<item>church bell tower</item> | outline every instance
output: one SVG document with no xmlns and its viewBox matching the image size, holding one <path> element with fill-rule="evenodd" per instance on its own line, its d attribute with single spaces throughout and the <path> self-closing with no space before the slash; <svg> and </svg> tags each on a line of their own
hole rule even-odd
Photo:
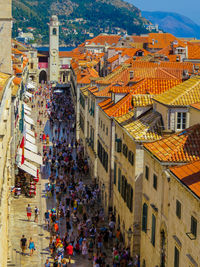
<svg viewBox="0 0 200 267">
<path fill-rule="evenodd" d="M 59 24 L 58 17 L 54 15 L 53 15 L 50 20 L 49 33 L 49 75 L 50 81 L 53 81 L 58 82 L 59 76 Z"/>
<path fill-rule="evenodd" d="M 0 0 L 0 72 L 3 72 L 11 74 L 12 72 L 11 53 L 11 38 L 12 18 L 12 0 Z"/>
</svg>

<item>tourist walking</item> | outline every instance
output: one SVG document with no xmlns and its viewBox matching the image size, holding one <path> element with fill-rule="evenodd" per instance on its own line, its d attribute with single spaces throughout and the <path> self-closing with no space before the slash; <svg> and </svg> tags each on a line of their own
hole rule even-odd
<svg viewBox="0 0 200 267">
<path fill-rule="evenodd" d="M 30 204 L 28 204 L 27 209 L 26 207 L 28 221 L 30 221 L 31 220 L 32 210 L 30 206 Z"/>
<path fill-rule="evenodd" d="M 32 256 L 35 249 L 35 245 L 32 239 L 32 237 L 30 237 L 29 244 L 30 256 Z"/>
<path fill-rule="evenodd" d="M 22 250 L 22 255 L 26 254 L 25 253 L 25 251 L 27 247 L 27 240 L 23 234 L 22 237 L 20 241 L 20 246 Z"/>
</svg>

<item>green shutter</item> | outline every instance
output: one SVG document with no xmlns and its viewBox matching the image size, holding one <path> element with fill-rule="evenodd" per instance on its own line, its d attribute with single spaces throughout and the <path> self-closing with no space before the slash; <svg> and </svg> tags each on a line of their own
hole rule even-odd
<svg viewBox="0 0 200 267">
<path fill-rule="evenodd" d="M 120 193 L 121 189 L 121 171 L 122 170 L 118 169 L 118 190 Z"/>
<path fill-rule="evenodd" d="M 114 162 L 114 183 L 116 186 L 116 177 L 117 171 L 116 162 Z"/>
<path fill-rule="evenodd" d="M 151 242 L 153 245 L 154 247 L 155 245 L 155 238 L 156 224 L 156 219 L 153 213 L 152 215 L 152 227 L 151 238 Z"/>
<path fill-rule="evenodd" d="M 174 255 L 174 267 L 179 267 L 179 251 L 175 246 Z"/>
<path fill-rule="evenodd" d="M 148 211 L 148 207 L 146 203 L 143 204 L 143 208 L 142 223 L 142 232 L 143 230 L 146 234 L 147 230 L 147 221 Z"/>
</svg>

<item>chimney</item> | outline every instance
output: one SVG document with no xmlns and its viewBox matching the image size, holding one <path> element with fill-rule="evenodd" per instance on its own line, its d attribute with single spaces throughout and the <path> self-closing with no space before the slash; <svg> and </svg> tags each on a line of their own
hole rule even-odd
<svg viewBox="0 0 200 267">
<path fill-rule="evenodd" d="M 0 72 L 9 73 L 7 74 L 12 74 L 12 70 L 11 53 L 11 42 L 12 14 L 12 0 L 0 0 L 0 41 L 1 39 L 0 46 Z"/>
</svg>

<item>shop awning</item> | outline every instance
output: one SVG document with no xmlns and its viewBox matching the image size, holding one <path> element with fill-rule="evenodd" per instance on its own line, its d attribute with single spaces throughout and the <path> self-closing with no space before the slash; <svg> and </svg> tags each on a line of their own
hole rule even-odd
<svg viewBox="0 0 200 267">
<path fill-rule="evenodd" d="M 25 148 L 31 151 L 32 152 L 36 153 L 37 155 L 38 151 L 38 147 L 30 142 L 26 140 L 25 144 Z"/>
<path fill-rule="evenodd" d="M 31 130 L 31 125 L 25 122 L 24 121 L 25 128 L 26 126 L 26 131 L 29 130 Z"/>
<path fill-rule="evenodd" d="M 35 138 L 26 132 L 26 137 L 25 137 L 27 141 L 28 141 L 33 144 L 37 143 L 36 142 Z"/>
<path fill-rule="evenodd" d="M 26 122 L 30 124 L 35 125 L 34 120 L 28 116 L 26 115 L 24 115 L 24 118 Z"/>
<path fill-rule="evenodd" d="M 31 112 L 25 109 L 24 110 L 25 114 L 29 116 L 31 116 Z"/>
<path fill-rule="evenodd" d="M 43 163 L 42 160 L 42 156 L 41 156 L 30 151 L 26 149 L 24 149 L 24 155 L 25 159 L 27 159 L 40 165 L 44 164 Z M 18 152 L 19 156 L 23 155 L 22 154 L 22 149 L 19 149 Z"/>
<path fill-rule="evenodd" d="M 29 129 L 26 128 L 26 133 L 27 133 L 32 136 L 35 137 L 35 133 Z M 26 125 L 27 125 L 27 124 L 26 123 Z M 29 124 L 29 126 L 30 126 L 30 125 Z"/>
<path fill-rule="evenodd" d="M 33 83 L 29 82 L 27 85 L 27 88 L 30 89 L 35 89 L 35 87 Z"/>
<path fill-rule="evenodd" d="M 29 110 L 27 111 L 31 111 L 31 108 L 25 103 L 23 103 L 24 107 L 24 109 Z"/>
<path fill-rule="evenodd" d="M 19 168 L 31 175 L 35 177 L 37 177 L 37 170 L 38 169 L 34 170 L 28 166 L 26 164 L 25 166 L 25 162 L 23 165 L 19 164 L 18 165 Z"/>
<path fill-rule="evenodd" d="M 25 94 L 27 97 L 31 97 L 32 99 L 33 96 L 34 95 L 26 91 Z"/>
</svg>

